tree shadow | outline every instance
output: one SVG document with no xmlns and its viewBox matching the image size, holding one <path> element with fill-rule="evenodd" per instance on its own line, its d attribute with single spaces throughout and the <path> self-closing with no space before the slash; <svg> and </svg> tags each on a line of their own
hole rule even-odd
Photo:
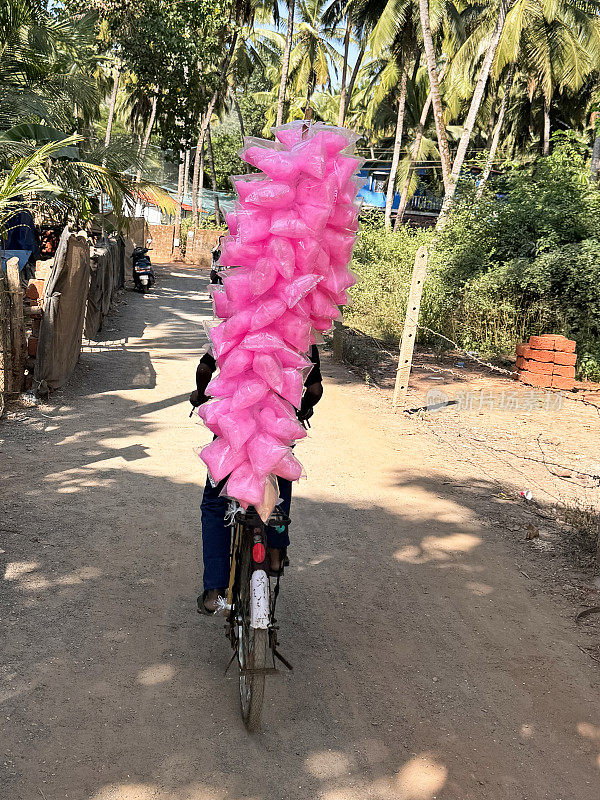
<svg viewBox="0 0 600 800">
<path fill-rule="evenodd" d="M 574 752 L 557 746 L 584 725 L 598 725 L 597 705 L 570 681 L 572 663 L 582 661 L 563 630 L 558 638 L 547 630 L 547 605 L 532 602 L 518 575 L 508 569 L 480 501 L 497 493 L 497 487 L 479 480 L 467 495 L 459 484 L 395 476 L 429 499 L 430 513 L 417 520 L 374 504 L 367 507 L 297 497 L 294 503 L 292 563 L 285 576 L 280 607 L 282 650 L 294 665 L 294 673 L 268 683 L 263 734 L 248 738 L 238 716 L 235 670 L 223 675 L 230 654 L 221 623 L 197 617 L 194 607 L 199 541 L 199 482 L 151 475 L 144 449 L 114 446 L 91 453 L 86 438 L 61 445 L 73 453 L 45 471 L 40 464 L 20 493 L 19 514 L 9 507 L 1 601 L 7 623 L 2 708 L 7 736 L 5 797 L 31 797 L 30 787 L 40 786 L 48 800 L 67 794 L 92 800 L 307 797 L 328 800 L 512 797 L 547 798 L 559 785 L 566 796 L 578 796 L 579 777 L 594 778 L 598 745 L 583 733 Z M 461 506 L 468 507 L 471 523 L 459 522 Z M 43 510 L 49 492 L 54 498 L 50 514 Z M 557 718 L 556 697 L 565 708 Z"/>
</svg>

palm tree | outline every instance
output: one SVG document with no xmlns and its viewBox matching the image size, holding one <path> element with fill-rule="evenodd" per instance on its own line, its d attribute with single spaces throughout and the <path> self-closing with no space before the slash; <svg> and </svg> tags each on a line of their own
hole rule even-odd
<svg viewBox="0 0 600 800">
<path fill-rule="evenodd" d="M 284 111 L 286 90 L 288 77 L 291 48 L 292 48 L 295 8 L 295 0 L 287 0 L 286 34 L 282 62 L 277 102 L 276 126 L 282 125 Z"/>
<path fill-rule="evenodd" d="M 339 27 L 328 28 L 322 19 L 327 0 L 300 0 L 298 7 L 298 22 L 293 39 L 294 44 L 290 55 L 290 77 L 295 95 L 304 94 L 306 106 L 310 106 L 312 96 L 318 87 L 331 88 L 331 79 L 332 71 L 336 74 L 342 60 L 340 54 L 333 44 L 341 44 L 345 32 Z"/>
<path fill-rule="evenodd" d="M 445 188 L 444 202 L 437 223 L 441 227 L 453 202 L 459 177 L 462 169 L 471 137 L 484 95 L 489 76 L 505 23 L 507 13 L 511 0 L 500 0 L 500 6 L 496 22 L 488 41 L 485 53 L 473 92 L 471 101 L 452 167 L 451 173 L 448 184 Z"/>
</svg>

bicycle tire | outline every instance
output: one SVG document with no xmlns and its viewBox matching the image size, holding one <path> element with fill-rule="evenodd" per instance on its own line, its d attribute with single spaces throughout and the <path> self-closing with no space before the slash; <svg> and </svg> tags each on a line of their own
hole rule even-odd
<svg viewBox="0 0 600 800">
<path fill-rule="evenodd" d="M 264 696 L 265 674 L 247 674 L 242 671 L 244 667 L 252 669 L 265 669 L 267 664 L 268 630 L 250 627 L 250 582 L 252 570 L 251 550 L 252 544 L 251 537 L 244 531 L 242 538 L 240 565 L 239 594 L 239 614 L 241 621 L 238 630 L 238 655 L 240 668 L 239 679 L 239 690 L 242 718 L 248 732 L 256 732 L 260 726 Z"/>
</svg>

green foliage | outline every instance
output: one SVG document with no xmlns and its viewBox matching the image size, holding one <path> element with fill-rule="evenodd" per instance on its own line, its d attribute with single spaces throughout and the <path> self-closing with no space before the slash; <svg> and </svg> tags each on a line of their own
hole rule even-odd
<svg viewBox="0 0 600 800">
<path fill-rule="evenodd" d="M 212 134 L 212 142 L 216 177 L 217 181 L 217 188 L 222 191 L 231 192 L 232 188 L 231 183 L 229 179 L 231 175 L 242 174 L 244 171 L 245 165 L 237 155 L 242 146 L 239 130 L 235 131 L 221 130 L 218 126 Z"/>
<path fill-rule="evenodd" d="M 462 186 L 459 201 L 430 254 L 428 278 L 423 297 L 420 323 L 450 338 L 464 348 L 513 356 L 516 343 L 535 333 L 560 332 L 578 340 L 578 377 L 600 380 L 600 193 L 595 185 L 590 185 L 579 143 L 571 135 L 556 136 L 554 153 L 525 168 L 513 167 L 497 183 L 502 192 L 497 197 L 491 189 L 477 202 L 469 185 Z M 348 321 L 370 334 L 396 341 L 401 332 L 415 251 L 422 244 L 433 244 L 432 232 L 402 228 L 398 234 L 384 233 L 380 222 L 363 225 L 354 254 L 354 268 L 363 280 L 352 291 L 354 304 L 348 312 Z M 436 337 L 421 334 L 421 339 L 435 344 Z"/>
</svg>

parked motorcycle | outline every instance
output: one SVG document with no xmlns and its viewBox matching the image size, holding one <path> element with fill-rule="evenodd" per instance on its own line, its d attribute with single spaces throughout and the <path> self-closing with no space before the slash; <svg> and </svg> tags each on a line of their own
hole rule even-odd
<svg viewBox="0 0 600 800">
<path fill-rule="evenodd" d="M 155 283 L 155 276 L 148 253 L 151 247 L 136 247 L 133 251 L 132 257 L 134 288 L 142 293 L 148 292 Z M 151 244 L 151 239 L 147 239 L 147 245 Z"/>
</svg>

